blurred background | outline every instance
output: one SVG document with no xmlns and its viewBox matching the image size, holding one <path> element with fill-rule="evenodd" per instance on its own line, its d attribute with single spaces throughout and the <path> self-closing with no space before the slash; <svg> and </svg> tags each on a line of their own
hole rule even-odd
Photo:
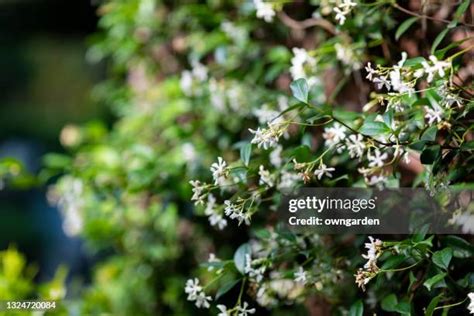
<svg viewBox="0 0 474 316">
<path fill-rule="evenodd" d="M 106 119 L 108 114 L 103 106 L 91 99 L 91 89 L 104 75 L 103 66 L 87 64 L 86 59 L 87 37 L 96 30 L 97 21 L 95 4 L 87 0 L 0 0 L 0 157 L 14 157 L 22 163 L 28 172 L 35 173 L 40 169 L 43 155 L 48 152 L 62 152 L 58 137 L 62 128 L 67 124 L 79 123 L 95 119 Z M 35 263 L 39 269 L 38 281 L 50 279 L 60 263 L 67 264 L 72 276 L 87 275 L 90 259 L 85 256 L 80 240 L 67 237 L 63 231 L 59 211 L 46 202 L 46 185 L 36 185 L 33 189 L 23 190 L 5 189 L 0 190 L 0 249 L 6 249 L 12 244 L 27 256 L 28 261 Z"/>
</svg>

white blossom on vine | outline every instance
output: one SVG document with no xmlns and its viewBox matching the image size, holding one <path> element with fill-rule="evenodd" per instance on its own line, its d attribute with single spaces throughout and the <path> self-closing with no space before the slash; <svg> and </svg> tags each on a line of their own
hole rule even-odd
<svg viewBox="0 0 474 316">
<path fill-rule="evenodd" d="M 343 0 L 338 6 L 333 8 L 333 10 L 336 14 L 335 19 L 340 23 L 338 24 L 342 25 L 345 23 L 347 16 L 357 4 L 351 0 Z"/>
<path fill-rule="evenodd" d="M 306 283 L 308 278 L 307 273 L 303 268 L 303 267 L 300 266 L 296 272 L 294 274 L 294 278 L 295 282 L 298 282 L 303 284 L 304 286 Z"/>
<path fill-rule="evenodd" d="M 346 146 L 349 152 L 350 157 L 353 158 L 361 158 L 363 155 L 364 151 L 366 147 L 365 143 L 363 141 L 363 136 L 359 134 L 351 134 L 346 140 Z"/>
<path fill-rule="evenodd" d="M 371 154 L 370 150 L 367 154 L 367 156 L 369 163 L 369 167 L 380 167 L 384 166 L 385 162 L 383 161 L 386 160 L 388 158 L 388 154 L 386 153 L 381 153 L 381 152 L 377 147 L 374 151 L 374 154 Z"/>
<path fill-rule="evenodd" d="M 426 113 L 425 116 L 425 117 L 428 121 L 429 126 L 430 125 L 434 123 L 438 123 L 442 121 L 443 111 L 440 107 L 436 106 L 433 108 L 431 108 L 427 106 L 424 107 Z"/>
<path fill-rule="evenodd" d="M 263 165 L 260 165 L 259 169 L 259 173 L 258 173 L 260 177 L 259 181 L 259 185 L 265 185 L 269 187 L 273 187 L 275 185 L 274 181 L 274 177 L 272 175 L 269 171 L 265 169 Z"/>
<path fill-rule="evenodd" d="M 444 77 L 446 73 L 446 68 L 450 68 L 451 67 L 451 63 L 446 61 L 438 61 L 438 59 L 433 55 L 429 56 L 429 58 L 431 62 L 431 64 L 426 61 L 423 61 L 422 64 L 424 72 L 428 75 L 427 80 L 429 83 L 433 81 L 435 75 L 437 74 L 441 77 Z"/>
<path fill-rule="evenodd" d="M 468 294 L 468 297 L 470 301 L 468 306 L 468 310 L 470 314 L 474 314 L 474 292 L 472 292 Z"/>
<path fill-rule="evenodd" d="M 338 123 L 336 123 L 332 126 L 328 127 L 326 127 L 323 134 L 323 138 L 325 139 L 327 147 L 336 147 L 338 152 L 341 153 L 343 148 L 336 146 L 341 144 L 345 138 L 347 129 L 342 125 Z"/>
<path fill-rule="evenodd" d="M 192 185 L 193 188 L 192 189 L 193 194 L 191 200 L 194 201 L 195 201 L 195 205 L 204 204 L 205 192 L 204 194 L 205 188 L 205 184 L 202 183 L 198 180 L 192 180 L 188 182 Z"/>
<path fill-rule="evenodd" d="M 319 82 L 319 80 L 314 74 L 316 70 L 316 65 L 317 63 L 315 58 L 309 55 L 309 54 L 304 48 L 300 48 L 294 47 L 292 51 L 294 55 L 291 60 L 291 64 L 290 71 L 293 80 L 304 78 L 307 82 L 309 86 L 312 86 Z"/>
<path fill-rule="evenodd" d="M 253 0 L 254 5 L 256 9 L 256 16 L 259 18 L 263 19 L 266 23 L 272 22 L 275 15 L 276 14 L 274 9 L 271 3 L 270 2 L 266 2 L 262 0 Z"/>
<path fill-rule="evenodd" d="M 237 308 L 238 314 L 236 315 L 241 316 L 248 316 L 249 314 L 253 314 L 257 311 L 256 310 L 255 308 L 249 308 L 250 305 L 246 302 L 243 302 L 243 305 L 238 306 Z"/>
<path fill-rule="evenodd" d="M 335 168 L 331 167 L 327 167 L 324 163 L 321 163 L 318 168 L 314 171 L 314 173 L 318 180 L 321 180 L 322 177 L 325 176 L 332 178 L 332 176 L 331 172 L 335 171 Z"/>
<path fill-rule="evenodd" d="M 220 312 L 216 315 L 219 316 L 229 316 L 231 315 L 229 311 L 228 311 L 226 306 L 221 304 L 219 304 L 216 306 L 219 311 Z"/>
<path fill-rule="evenodd" d="M 221 185 L 225 183 L 227 179 L 227 164 L 223 159 L 222 157 L 218 157 L 218 161 L 212 164 L 210 168 L 214 180 L 214 184 L 217 185 Z"/>
</svg>

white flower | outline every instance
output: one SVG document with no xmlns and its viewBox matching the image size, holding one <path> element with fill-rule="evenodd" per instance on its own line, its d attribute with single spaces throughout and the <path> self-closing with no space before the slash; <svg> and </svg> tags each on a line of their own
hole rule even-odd
<svg viewBox="0 0 474 316">
<path fill-rule="evenodd" d="M 468 298 L 470 299 L 470 302 L 468 306 L 468 311 L 469 309 L 470 314 L 474 314 L 474 292 L 472 292 L 468 294 Z"/>
<path fill-rule="evenodd" d="M 202 82 L 203 81 L 207 80 L 208 76 L 208 72 L 207 67 L 195 60 L 194 59 L 191 63 L 192 67 L 192 73 L 193 77 Z"/>
<path fill-rule="evenodd" d="M 371 80 L 372 82 L 373 78 L 373 75 L 378 73 L 377 72 L 377 71 L 373 69 L 370 62 L 368 62 L 367 67 L 366 65 L 365 69 L 367 73 L 366 79 Z"/>
<path fill-rule="evenodd" d="M 204 184 L 200 184 L 202 183 L 198 180 L 192 180 L 188 182 L 193 186 L 192 193 L 193 191 L 193 195 L 191 199 L 193 201 L 195 201 L 195 205 L 202 204 L 204 204 L 204 200 L 205 194 L 203 194 L 203 192 L 205 188 Z"/>
<path fill-rule="evenodd" d="M 226 177 L 226 170 L 227 164 L 223 159 L 222 157 L 218 157 L 218 161 L 217 162 L 212 164 L 210 168 L 210 170 L 214 179 L 215 183 L 215 185 L 219 185 L 225 183 Z"/>
<path fill-rule="evenodd" d="M 277 187 L 280 190 L 285 190 L 292 189 L 297 185 L 300 180 L 300 176 L 296 173 L 289 172 L 285 170 L 284 169 L 281 173 L 280 182 Z"/>
<path fill-rule="evenodd" d="M 214 253 L 211 253 L 209 254 L 208 263 L 217 263 L 221 261 L 219 258 L 218 259 Z M 209 264 L 208 271 L 210 271 L 214 270 L 214 266 L 210 265 Z"/>
<path fill-rule="evenodd" d="M 274 121 L 278 120 L 282 120 L 282 118 L 278 117 L 280 113 L 276 111 L 269 108 L 267 104 L 264 104 L 261 108 L 254 110 L 253 113 L 258 120 L 260 124 L 275 123 Z"/>
<path fill-rule="evenodd" d="M 196 299 L 195 305 L 197 306 L 195 307 L 202 308 L 200 307 L 208 309 L 210 306 L 209 301 L 213 300 L 212 299 L 211 296 L 205 296 L 207 295 L 203 292 L 200 292 L 196 297 L 195 301 Z"/>
<path fill-rule="evenodd" d="M 261 267 L 257 269 L 253 268 L 252 265 L 252 260 L 250 254 L 246 254 L 245 257 L 245 263 L 244 272 L 249 275 L 249 277 L 254 279 L 258 283 L 262 281 L 264 272 L 266 271 L 265 267 Z"/>
<path fill-rule="evenodd" d="M 227 201 L 224 201 L 225 207 L 225 215 L 232 219 L 237 219 L 239 223 L 240 226 L 243 221 L 246 225 L 250 225 L 250 214 L 244 213 L 242 207 L 243 206 L 238 206 L 234 204 L 229 200 L 225 200 Z"/>
<path fill-rule="evenodd" d="M 259 177 L 260 175 L 259 185 L 265 185 L 269 187 L 273 187 L 275 185 L 273 177 L 269 171 L 265 169 L 263 165 L 260 165 L 259 170 Z"/>
<path fill-rule="evenodd" d="M 343 25 L 345 23 L 347 11 L 343 10 L 342 11 L 339 7 L 335 7 L 333 10 L 336 14 L 335 19 L 340 23 L 338 24 Z"/>
<path fill-rule="evenodd" d="M 370 151 L 367 153 L 367 157 L 369 161 L 369 167 L 382 167 L 384 164 L 384 160 L 388 158 L 388 154 L 387 153 L 383 153 L 383 155 L 378 148 L 374 150 L 374 155 L 371 154 Z"/>
<path fill-rule="evenodd" d="M 337 59 L 341 61 L 344 65 L 349 66 L 354 70 L 356 70 L 360 69 L 361 65 L 359 61 L 355 58 L 354 51 L 351 47 L 342 45 L 343 44 L 337 43 L 334 46 L 336 50 L 336 55 Z"/>
<path fill-rule="evenodd" d="M 281 166 L 283 161 L 281 157 L 282 147 L 283 146 L 279 145 L 270 153 L 269 157 L 270 163 L 277 168 Z"/>
<path fill-rule="evenodd" d="M 220 304 L 216 306 L 217 308 L 220 312 L 217 316 L 230 316 L 230 314 L 227 310 L 227 307 L 224 305 Z"/>
<path fill-rule="evenodd" d="M 427 106 L 424 107 L 426 112 L 425 117 L 428 121 L 428 124 L 438 123 L 442 121 L 443 112 L 441 108 L 439 107 L 435 107 L 437 108 L 433 109 Z"/>
<path fill-rule="evenodd" d="M 414 89 L 404 82 L 401 76 L 400 70 L 401 69 L 397 68 L 395 69 L 389 73 L 391 86 L 392 86 L 393 90 L 397 91 L 401 93 L 407 93 L 411 96 L 414 92 Z"/>
<path fill-rule="evenodd" d="M 330 178 L 332 178 L 332 176 L 331 172 L 332 172 L 336 169 L 331 167 L 329 168 L 323 163 L 321 163 L 319 167 L 319 168 L 314 171 L 315 177 L 316 175 L 319 181 L 324 175 L 325 175 Z"/>
<path fill-rule="evenodd" d="M 358 134 L 351 134 L 346 141 L 346 146 L 349 151 L 349 154 L 351 158 L 361 158 L 364 152 L 365 148 L 365 142 L 364 144 L 362 135 Z"/>
<path fill-rule="evenodd" d="M 210 223 L 211 226 L 217 226 L 219 230 L 223 230 L 227 225 L 227 221 L 222 215 L 214 213 L 215 214 L 210 215 L 208 219 Z"/>
<path fill-rule="evenodd" d="M 385 86 L 387 89 L 388 91 L 390 88 L 390 82 L 386 80 L 388 79 L 385 77 L 376 77 L 378 78 L 374 78 L 373 81 L 376 84 L 377 88 L 377 89 L 381 89 Z"/>
<path fill-rule="evenodd" d="M 198 293 L 202 291 L 202 287 L 199 284 L 199 280 L 196 278 L 192 279 L 188 279 L 185 286 L 185 293 L 189 294 L 187 299 L 191 301 L 196 299 Z"/>
<path fill-rule="evenodd" d="M 474 234 L 474 214 L 471 214 L 463 212 L 464 213 L 455 213 L 450 221 L 454 224 L 458 225 L 461 227 L 461 231 L 465 234 Z"/>
<path fill-rule="evenodd" d="M 425 61 L 421 62 L 425 72 L 428 74 L 427 81 L 430 82 L 433 80 L 435 73 L 436 75 L 437 72 L 440 77 L 444 77 L 445 75 L 445 68 L 449 68 L 451 67 L 451 63 L 450 62 L 442 61 L 438 61 L 436 57 L 432 55 L 429 57 L 430 61 L 434 64 L 430 65 L 429 64 L 429 63 Z"/>
<path fill-rule="evenodd" d="M 256 15 L 257 17 L 262 19 L 266 22 L 272 22 L 275 15 L 275 11 L 270 3 L 264 2 L 261 0 L 253 0 L 255 7 L 257 11 Z"/>
<path fill-rule="evenodd" d="M 367 184 L 371 186 L 375 185 L 379 187 L 383 187 L 387 180 L 387 178 L 382 175 L 374 175 L 367 179 L 366 180 Z"/>
<path fill-rule="evenodd" d="M 326 144 L 328 147 L 332 147 L 337 145 L 341 143 L 345 138 L 345 136 L 346 128 L 342 125 L 336 122 L 333 126 L 325 128 L 325 132 L 323 134 L 323 138 L 326 140 Z"/>
<path fill-rule="evenodd" d="M 369 236 L 369 243 L 365 243 L 365 248 L 368 249 L 368 253 L 366 255 L 362 255 L 363 258 L 368 260 L 366 264 L 365 263 L 364 268 L 368 268 L 373 266 L 376 265 L 377 259 L 381 254 L 381 251 L 382 241 L 378 239 L 375 239 L 371 236 Z"/>
<path fill-rule="evenodd" d="M 237 307 L 238 312 L 238 316 L 248 316 L 249 314 L 253 314 L 257 311 L 256 310 L 255 308 L 248 309 L 249 305 L 247 302 L 244 302 L 242 306 Z"/>
<path fill-rule="evenodd" d="M 256 130 L 248 129 L 254 136 L 251 142 L 253 144 L 257 144 L 258 149 L 263 147 L 266 150 L 277 145 L 279 139 L 286 129 L 279 125 L 281 124 L 272 124 L 268 123 L 268 129 L 261 129 L 260 127 Z"/>
<path fill-rule="evenodd" d="M 294 80 L 302 78 L 306 79 L 309 86 L 312 86 L 318 82 L 318 78 L 314 76 L 308 75 L 307 71 L 308 72 L 313 73 L 316 71 L 316 62 L 315 58 L 311 57 L 307 51 L 303 48 L 294 47 L 292 50 L 294 57 L 292 57 L 291 62 L 290 72 L 293 79 Z"/>
<path fill-rule="evenodd" d="M 48 194 L 50 202 L 56 204 L 62 213 L 63 219 L 62 228 L 66 235 L 71 236 L 76 236 L 83 230 L 83 221 L 82 210 L 84 206 L 84 185 L 82 180 L 67 176 L 62 179 Z M 4 184 L 3 180 L 0 179 L 0 189 Z"/>
<path fill-rule="evenodd" d="M 294 273 L 295 282 L 299 282 L 303 284 L 303 285 L 306 284 L 307 280 L 307 272 L 300 266 L 298 269 L 298 271 Z"/>
<path fill-rule="evenodd" d="M 191 71 L 187 70 L 186 70 L 181 73 L 180 84 L 181 89 L 186 96 L 192 96 L 193 92 L 192 93 L 193 83 L 193 77 Z"/>
<path fill-rule="evenodd" d="M 350 0 L 343 0 L 343 3 L 342 3 L 338 6 L 344 9 L 349 9 L 349 10 L 358 5 L 356 4 L 358 3 L 353 2 Z"/>
</svg>

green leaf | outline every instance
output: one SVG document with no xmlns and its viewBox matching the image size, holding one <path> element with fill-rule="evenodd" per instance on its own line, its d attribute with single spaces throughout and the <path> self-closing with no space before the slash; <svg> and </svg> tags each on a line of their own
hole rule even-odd
<svg viewBox="0 0 474 316">
<path fill-rule="evenodd" d="M 306 103 L 308 103 L 309 89 L 309 87 L 305 79 L 301 78 L 296 80 L 291 83 L 290 88 L 294 97 L 300 101 Z"/>
<path fill-rule="evenodd" d="M 423 150 L 423 151 L 420 156 L 420 160 L 422 164 L 431 164 L 436 161 L 439 157 L 441 152 L 441 148 L 440 145 L 435 145 L 427 147 Z"/>
<path fill-rule="evenodd" d="M 364 311 L 364 306 L 361 300 L 359 300 L 353 304 L 352 305 L 350 308 L 349 312 L 349 316 L 362 316 Z"/>
<path fill-rule="evenodd" d="M 383 120 L 387 126 L 391 127 L 393 123 L 393 119 L 394 113 L 393 115 L 393 110 L 388 110 L 390 111 L 386 111 L 383 115 Z"/>
<path fill-rule="evenodd" d="M 68 167 L 72 163 L 72 159 L 69 156 L 61 154 L 53 153 L 48 153 L 50 154 L 46 154 L 43 158 L 44 164 L 51 168 L 63 169 Z"/>
<path fill-rule="evenodd" d="M 443 241 L 453 249 L 453 256 L 457 258 L 468 258 L 472 256 L 474 256 L 474 247 L 472 244 L 460 237 L 452 235 L 448 235 Z"/>
<path fill-rule="evenodd" d="M 397 41 L 410 27 L 412 25 L 418 20 L 418 17 L 413 17 L 406 20 L 402 23 L 401 23 L 396 32 L 395 37 Z"/>
<path fill-rule="evenodd" d="M 305 145 L 300 145 L 294 149 L 289 153 L 289 157 L 293 159 L 294 158 L 298 162 L 308 162 L 314 159 L 313 155 L 309 147 Z"/>
<path fill-rule="evenodd" d="M 396 296 L 394 295 L 396 294 L 390 294 L 383 299 L 381 303 L 381 308 L 386 311 L 391 312 L 397 311 L 396 310 L 396 306 L 398 305 L 398 301 Z"/>
<path fill-rule="evenodd" d="M 383 134 L 390 132 L 390 129 L 385 123 L 381 122 L 369 121 L 365 121 L 359 131 L 361 133 L 368 136 L 373 136 Z"/>
<path fill-rule="evenodd" d="M 466 142 L 461 145 L 460 148 L 463 151 L 467 151 L 474 150 L 474 141 L 468 141 L 470 142 Z"/>
<path fill-rule="evenodd" d="M 434 311 L 434 310 L 438 304 L 442 296 L 441 294 L 433 298 L 426 309 L 425 316 L 432 316 Z"/>
<path fill-rule="evenodd" d="M 221 285 L 216 294 L 215 300 L 219 300 L 218 299 L 229 291 L 237 284 L 242 280 L 240 279 L 236 279 L 238 280 L 232 279 Z"/>
<path fill-rule="evenodd" d="M 409 145 L 409 148 L 420 152 L 424 149 L 427 142 L 425 141 L 415 141 Z"/>
<path fill-rule="evenodd" d="M 436 49 L 439 45 L 450 30 L 449 28 L 446 28 L 438 34 L 438 35 L 433 42 L 433 43 L 431 50 L 431 54 L 433 55 L 435 53 Z"/>
<path fill-rule="evenodd" d="M 471 0 L 464 0 L 461 4 L 457 9 L 454 15 L 456 20 L 460 20 L 460 19 L 465 12 L 468 8 L 470 4 Z"/>
<path fill-rule="evenodd" d="M 234 263 L 237 269 L 240 273 L 245 274 L 246 256 L 248 253 L 250 256 L 251 250 L 249 244 L 245 243 L 240 246 L 236 251 L 234 255 Z"/>
<path fill-rule="evenodd" d="M 453 250 L 448 247 L 442 250 L 438 251 L 437 251 L 433 254 L 432 258 L 433 264 L 434 262 L 437 266 L 446 270 L 448 269 L 450 261 L 451 261 L 453 254 Z"/>
<path fill-rule="evenodd" d="M 423 284 L 430 292 L 432 288 L 432 287 L 443 280 L 446 275 L 446 273 L 440 273 L 426 280 Z"/>
<path fill-rule="evenodd" d="M 438 129 L 436 125 L 435 125 L 426 129 L 422 135 L 420 139 L 426 141 L 431 141 L 431 142 L 435 141 Z"/>
<path fill-rule="evenodd" d="M 392 256 L 387 259 L 383 264 L 381 268 L 384 269 L 391 269 L 396 267 L 406 260 L 406 259 L 405 255 L 398 255 L 396 256 Z"/>
<path fill-rule="evenodd" d="M 244 144 L 243 144 L 240 149 L 240 157 L 243 162 L 245 166 L 248 166 L 250 159 L 251 156 L 252 144 L 248 142 Z"/>
</svg>

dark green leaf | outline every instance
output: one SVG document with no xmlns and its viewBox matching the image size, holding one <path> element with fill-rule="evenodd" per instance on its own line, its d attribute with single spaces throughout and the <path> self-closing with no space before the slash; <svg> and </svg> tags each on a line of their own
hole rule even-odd
<svg viewBox="0 0 474 316">
<path fill-rule="evenodd" d="M 216 294 L 215 300 L 219 300 L 218 299 L 229 291 L 237 284 L 242 280 L 238 279 L 236 280 L 230 280 L 221 285 Z"/>
<path fill-rule="evenodd" d="M 453 250 L 448 247 L 442 250 L 438 251 L 437 251 L 433 254 L 432 259 L 433 263 L 434 263 L 441 268 L 447 270 L 448 268 L 453 255 Z"/>
<path fill-rule="evenodd" d="M 391 294 L 387 296 L 382 300 L 381 305 L 382 309 L 389 312 L 393 312 L 396 311 L 396 306 L 398 305 L 398 301 L 396 296 L 394 295 L 396 294 Z"/>
<path fill-rule="evenodd" d="M 390 129 L 385 123 L 381 122 L 369 121 L 365 121 L 359 131 L 361 133 L 368 136 L 373 136 L 383 134 L 390 132 Z"/>
<path fill-rule="evenodd" d="M 349 316 L 362 316 L 364 311 L 364 306 L 361 300 L 356 301 L 351 307 L 349 311 Z"/>
<path fill-rule="evenodd" d="M 438 304 L 442 296 L 441 294 L 432 299 L 427 308 L 425 314 L 425 316 L 432 316 L 435 308 Z"/>
<path fill-rule="evenodd" d="M 423 151 L 420 156 L 420 160 L 422 164 L 431 164 L 436 161 L 435 160 L 439 158 L 441 152 L 441 148 L 440 145 L 435 145 L 427 147 L 423 150 Z"/>
<path fill-rule="evenodd" d="M 474 141 L 468 141 L 470 142 L 466 142 L 461 145 L 460 149 L 464 151 L 474 150 Z"/>
<path fill-rule="evenodd" d="M 291 83 L 290 88 L 294 97 L 300 101 L 306 103 L 308 103 L 309 89 L 308 85 L 305 79 L 301 78 L 296 80 Z"/>
<path fill-rule="evenodd" d="M 435 53 L 436 49 L 439 45 L 450 30 L 449 28 L 446 28 L 438 34 L 438 35 L 433 42 L 431 50 L 431 54 L 433 54 Z"/>
<path fill-rule="evenodd" d="M 446 275 L 446 273 L 440 273 L 426 280 L 423 284 L 430 292 L 432 288 L 432 287 L 443 280 Z"/>
<path fill-rule="evenodd" d="M 474 247 L 472 244 L 460 237 L 452 235 L 448 235 L 443 241 L 444 241 L 446 245 L 450 246 L 453 250 L 453 256 L 457 258 L 468 258 L 472 256 L 474 256 Z"/>
<path fill-rule="evenodd" d="M 397 41 L 410 27 L 412 25 L 418 20 L 418 17 L 413 17 L 406 20 L 402 23 L 401 23 L 396 32 L 395 37 Z"/>
<path fill-rule="evenodd" d="M 436 125 L 430 127 L 425 130 L 421 137 L 421 140 L 427 141 L 431 141 L 431 142 L 435 141 L 437 133 L 438 130 Z"/>
<path fill-rule="evenodd" d="M 252 145 L 251 143 L 246 143 L 240 147 L 240 157 L 243 162 L 245 166 L 248 166 L 250 159 L 251 155 Z"/>
</svg>

